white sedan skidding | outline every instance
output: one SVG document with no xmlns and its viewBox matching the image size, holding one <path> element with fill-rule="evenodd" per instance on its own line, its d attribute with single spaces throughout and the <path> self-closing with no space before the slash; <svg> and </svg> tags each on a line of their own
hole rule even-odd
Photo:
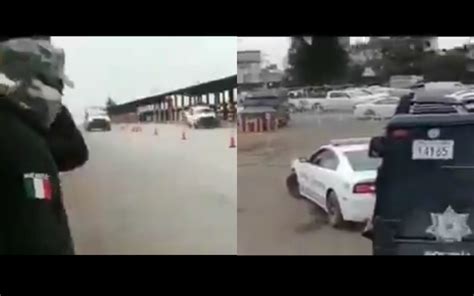
<svg viewBox="0 0 474 296">
<path fill-rule="evenodd" d="M 354 116 L 358 119 L 384 119 L 391 118 L 395 113 L 395 111 L 399 102 L 399 97 L 385 97 L 383 98 L 376 99 L 366 103 L 357 104 L 354 109 Z"/>
<path fill-rule="evenodd" d="M 380 159 L 369 158 L 368 153 L 369 139 L 359 138 L 355 139 L 333 140 L 330 144 L 321 147 L 307 159 L 301 158 L 293 161 L 290 175 L 287 179 L 287 186 L 290 194 L 296 197 L 303 197 L 315 203 L 327 212 L 329 224 L 335 227 L 342 226 L 345 221 L 364 222 L 371 218 L 375 202 L 375 180 Z"/>
</svg>

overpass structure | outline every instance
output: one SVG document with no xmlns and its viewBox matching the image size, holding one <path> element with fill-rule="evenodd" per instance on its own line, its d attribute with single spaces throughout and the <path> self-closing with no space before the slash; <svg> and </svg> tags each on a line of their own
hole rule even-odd
<svg viewBox="0 0 474 296">
<path fill-rule="evenodd" d="M 214 106 L 218 109 L 221 108 L 224 121 L 230 118 L 235 118 L 235 114 L 231 114 L 236 111 L 235 104 L 235 98 L 237 90 L 237 75 L 231 76 L 187 87 L 172 91 L 139 99 L 107 108 L 110 117 L 113 122 L 118 123 L 151 122 L 169 122 L 181 120 L 181 115 L 183 110 L 191 106 L 199 104 L 206 104 Z"/>
</svg>

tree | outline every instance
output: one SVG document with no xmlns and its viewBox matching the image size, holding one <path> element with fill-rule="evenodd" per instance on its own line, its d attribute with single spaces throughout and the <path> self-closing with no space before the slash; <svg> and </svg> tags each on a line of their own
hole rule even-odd
<svg viewBox="0 0 474 296">
<path fill-rule="evenodd" d="M 432 52 L 425 52 L 422 39 L 415 37 L 393 37 L 388 40 L 385 40 L 382 45 L 382 50 L 383 56 L 382 63 L 383 75 L 387 80 L 390 76 L 397 75 L 422 75 L 422 65 L 425 57 L 436 55 Z"/>
<path fill-rule="evenodd" d="M 288 61 L 290 66 L 290 74 L 293 80 L 298 82 L 298 84 L 312 85 L 315 84 L 327 84 L 341 81 L 345 78 L 347 69 L 348 59 L 347 53 L 340 44 L 338 37 L 319 37 L 313 36 L 311 44 L 309 44 L 301 38 L 295 37 L 293 44 L 290 48 Z"/>
<path fill-rule="evenodd" d="M 422 70 L 425 80 L 430 81 L 462 81 L 466 78 L 467 74 L 466 67 L 467 59 L 464 53 L 459 53 L 454 52 L 444 55 L 434 55 L 425 57 L 422 63 Z"/>
<path fill-rule="evenodd" d="M 109 96 L 106 102 L 106 107 L 108 108 L 114 106 L 116 106 L 117 105 L 114 100 L 110 97 Z"/>
</svg>

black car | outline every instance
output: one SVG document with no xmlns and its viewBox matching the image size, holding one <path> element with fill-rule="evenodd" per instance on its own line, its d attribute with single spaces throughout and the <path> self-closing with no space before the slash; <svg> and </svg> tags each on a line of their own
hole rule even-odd
<svg viewBox="0 0 474 296">
<path fill-rule="evenodd" d="M 383 159 L 376 181 L 376 201 L 370 234 L 373 244 L 373 255 L 474 255 L 474 119 L 474 114 L 466 112 L 461 103 L 447 100 L 426 100 L 422 102 L 413 101 L 409 114 L 395 115 L 387 125 L 385 135 L 373 138 L 370 145 L 369 153 L 371 157 L 379 157 Z"/>
</svg>

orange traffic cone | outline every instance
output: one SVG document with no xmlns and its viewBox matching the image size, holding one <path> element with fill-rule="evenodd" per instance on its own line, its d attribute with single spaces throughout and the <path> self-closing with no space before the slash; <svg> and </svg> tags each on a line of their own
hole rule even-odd
<svg viewBox="0 0 474 296">
<path fill-rule="evenodd" d="M 231 136 L 230 141 L 229 149 L 230 148 L 236 148 L 236 145 L 234 136 Z"/>
<path fill-rule="evenodd" d="M 186 133 L 183 129 L 182 136 L 182 140 L 186 140 Z"/>
</svg>

